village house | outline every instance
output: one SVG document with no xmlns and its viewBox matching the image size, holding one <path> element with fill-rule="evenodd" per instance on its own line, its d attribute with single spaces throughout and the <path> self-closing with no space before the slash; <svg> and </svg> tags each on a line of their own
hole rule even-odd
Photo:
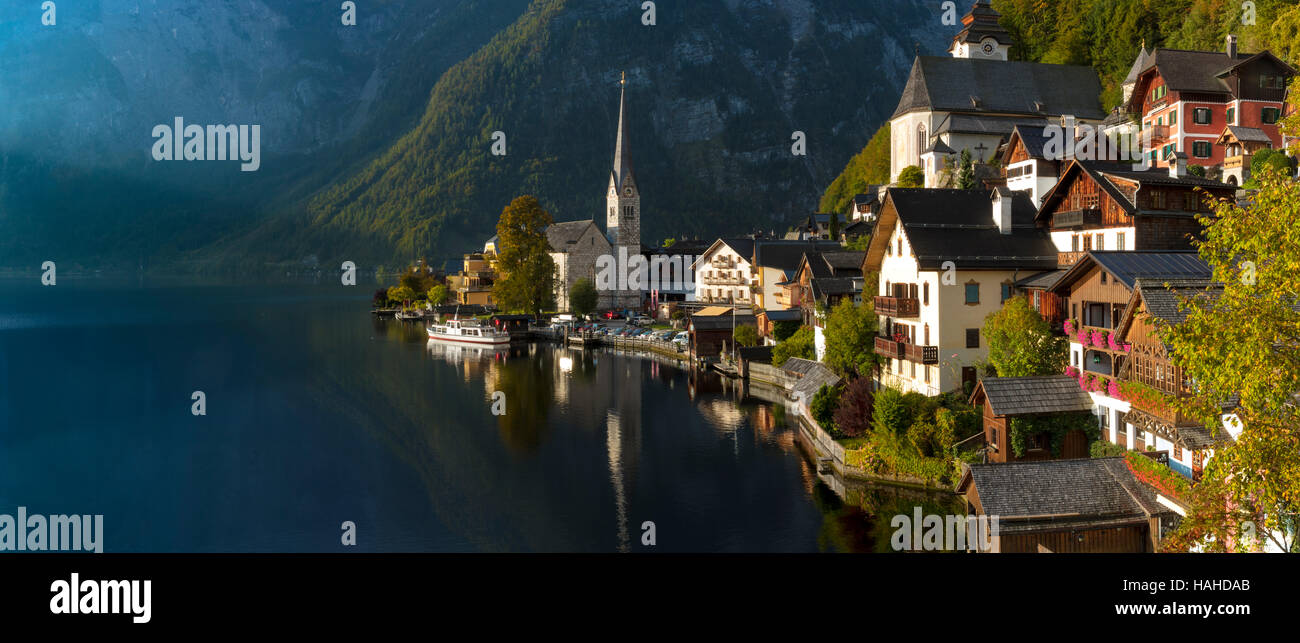
<svg viewBox="0 0 1300 643">
<path fill-rule="evenodd" d="M 1150 142 L 1144 151 L 1153 165 L 1163 167 L 1172 163 L 1175 151 L 1187 154 L 1191 164 L 1223 167 L 1225 181 L 1235 186 L 1243 182 L 1250 163 L 1243 137 L 1279 150 L 1284 145 L 1277 123 L 1284 113 L 1287 84 L 1297 71 L 1268 51 L 1255 54 L 1238 53 L 1236 36 L 1229 35 L 1223 52 L 1181 50 L 1157 48 L 1150 53 L 1140 52 L 1135 67 L 1140 63 L 1144 68 L 1137 74 L 1125 107 L 1140 121 L 1143 134 L 1150 134 Z M 1228 127 L 1238 128 L 1232 136 L 1238 143 L 1237 147 L 1224 135 Z"/>
<path fill-rule="evenodd" d="M 1107 116 L 1100 106 L 1101 85 L 1097 73 L 1089 67 L 1043 64 L 1008 60 L 1008 50 L 1015 45 L 1008 32 L 997 23 L 1000 16 L 987 0 L 977 0 L 969 13 L 962 19 L 963 28 L 954 38 L 947 57 L 917 56 L 897 107 L 890 120 L 891 136 L 891 181 L 897 181 L 900 171 L 909 166 L 920 166 L 925 174 L 925 187 L 938 187 L 946 173 L 951 173 L 962 151 L 968 151 L 975 163 L 989 163 L 1017 125 L 1042 129 L 1068 115 L 1083 123 L 1099 123 Z"/>
<path fill-rule="evenodd" d="M 695 288 L 695 301 L 705 304 L 732 304 L 747 308 L 754 306 L 755 293 L 750 287 L 757 287 L 757 280 L 752 262 L 755 240 L 751 238 L 723 238 L 716 241 L 695 259 L 691 266 L 694 273 Z"/>
<path fill-rule="evenodd" d="M 1014 284 L 1021 278 L 1056 268 L 1058 256 L 1046 230 L 1034 224 L 1036 209 L 1028 193 L 1014 193 L 1004 188 L 993 190 L 889 189 L 861 269 L 864 275 L 877 275 L 874 309 L 880 320 L 880 336 L 875 339 L 875 352 L 886 358 L 877 383 L 906 392 L 916 391 L 929 397 L 968 386 L 966 393 L 972 392 L 977 379 L 976 364 L 988 357 L 981 331 L 986 317 L 1014 294 Z"/>
<path fill-rule="evenodd" d="M 754 291 L 754 303 L 757 308 L 770 310 L 791 308 L 784 296 L 784 284 L 795 278 L 805 254 L 811 252 L 833 251 L 842 249 L 841 244 L 835 241 L 823 240 L 796 241 L 762 239 L 755 241 L 751 264 L 757 287 Z"/>
<path fill-rule="evenodd" d="M 798 284 L 801 313 L 804 325 L 814 328 L 815 346 L 817 359 L 823 359 L 825 348 L 825 315 L 846 298 L 857 305 L 861 305 L 864 286 L 862 269 L 865 253 L 857 251 L 806 252 L 801 259 L 794 282 Z"/>
<path fill-rule="evenodd" d="M 1149 553 L 1157 551 L 1161 537 L 1176 525 L 1179 516 L 1160 500 L 1158 493 L 1138 480 L 1121 457 L 1106 457 L 968 465 L 958 485 L 957 492 L 965 497 L 969 515 L 998 517 L 998 533 L 993 538 L 992 553 Z"/>
<path fill-rule="evenodd" d="M 1132 406 L 1107 438 L 1130 449 L 1168 452 L 1168 466 L 1194 481 L 1199 479 L 1215 448 L 1231 441 L 1238 425 L 1227 417 L 1220 417 L 1219 426 L 1208 427 L 1202 422 L 1186 416 L 1171 405 L 1169 398 L 1185 397 L 1193 394 L 1192 383 L 1159 335 L 1159 328 L 1177 325 L 1184 321 L 1187 313 L 1180 305 L 1184 298 L 1198 298 L 1211 302 L 1222 293 L 1222 286 L 1207 279 L 1138 279 L 1117 332 L 1126 349 L 1126 360 L 1120 372 L 1121 394 Z M 1131 432 L 1119 428 L 1133 427 Z"/>
<path fill-rule="evenodd" d="M 473 305 L 490 307 L 495 305 L 492 292 L 496 276 L 492 263 L 492 256 L 479 253 L 464 254 L 462 268 L 459 272 L 448 276 L 448 288 L 454 295 L 455 303 L 463 305 Z"/>
<path fill-rule="evenodd" d="M 773 345 L 777 343 L 774 335 L 777 323 L 797 324 L 802 325 L 803 311 L 797 307 L 788 309 L 781 309 L 759 310 L 756 316 L 757 329 L 760 338 L 768 345 Z"/>
<path fill-rule="evenodd" d="M 717 357 L 734 349 L 733 329 L 745 325 L 755 326 L 756 322 L 754 315 L 739 310 L 733 307 L 721 306 L 709 306 L 691 315 L 688 329 L 692 354 L 692 359 L 704 357 Z"/>
<path fill-rule="evenodd" d="M 1080 387 L 1076 379 L 1065 375 L 1024 377 L 986 377 L 978 383 L 970 399 L 971 405 L 981 408 L 985 435 L 986 462 L 1004 463 L 1025 460 L 1043 460 L 1061 458 L 1090 458 L 1088 433 L 1081 427 L 1064 432 L 1060 444 L 1053 444 L 1051 431 L 1032 431 L 1051 426 L 1077 426 L 1081 423 L 1094 427 L 1093 401 Z"/>
<path fill-rule="evenodd" d="M 1067 371 L 1093 399 L 1103 436 L 1111 441 L 1131 449 L 1144 450 L 1149 441 L 1145 429 L 1125 422 L 1124 418 L 1133 409 L 1120 391 L 1119 375 L 1132 350 L 1118 330 L 1138 279 L 1172 280 L 1210 279 L 1210 267 L 1193 251 L 1141 252 L 1097 251 L 1093 250 L 1073 265 L 1052 287 L 1051 291 L 1067 301 L 1069 317 L 1064 327 L 1070 343 Z"/>
</svg>

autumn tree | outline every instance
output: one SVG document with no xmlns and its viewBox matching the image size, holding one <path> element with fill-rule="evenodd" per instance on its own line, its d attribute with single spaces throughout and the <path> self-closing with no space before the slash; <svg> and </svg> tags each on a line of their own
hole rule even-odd
<svg viewBox="0 0 1300 643">
<path fill-rule="evenodd" d="M 589 314 L 596 309 L 598 302 L 598 293 L 594 282 L 590 279 L 585 277 L 577 280 L 569 292 L 569 300 L 571 312 L 581 315 Z"/>
<path fill-rule="evenodd" d="M 879 361 L 873 344 L 879 322 L 872 307 L 867 304 L 857 305 L 850 299 L 844 299 L 827 315 L 825 326 L 826 349 L 823 360 L 826 365 L 842 377 L 861 376 L 870 373 Z"/>
<path fill-rule="evenodd" d="M 988 346 L 988 360 L 1000 377 L 1018 377 L 1061 374 L 1067 362 L 1068 347 L 1065 339 L 1052 334 L 1050 326 L 1030 305 L 1026 297 L 1018 296 L 1006 301 L 1001 309 L 986 317 L 982 332 Z"/>
<path fill-rule="evenodd" d="M 549 255 L 549 245 L 545 230 L 554 222 L 551 216 L 532 195 L 515 198 L 503 211 L 496 229 L 498 237 L 496 267 L 498 275 L 493 288 L 493 296 L 503 310 L 528 312 L 535 315 L 555 306 L 554 290 L 556 278 L 555 266 Z"/>
<path fill-rule="evenodd" d="M 841 433 L 848 437 L 857 437 L 867 435 L 872 426 L 874 395 L 871 378 L 861 377 L 852 381 L 847 385 L 842 393 L 839 406 L 834 415 L 834 423 Z"/>
<path fill-rule="evenodd" d="M 437 284 L 428 290 L 427 297 L 430 304 L 434 306 L 439 306 L 446 302 L 449 297 L 449 290 L 445 284 Z"/>
<path fill-rule="evenodd" d="M 1217 448 L 1197 487 L 1187 530 L 1197 530 L 1199 544 L 1234 542 L 1246 550 L 1250 534 L 1286 550 L 1296 547 L 1297 517 L 1300 513 L 1300 366 L 1300 226 L 1300 184 L 1273 170 L 1257 177 L 1261 186 L 1246 209 L 1229 199 L 1218 202 L 1213 215 L 1200 217 L 1206 234 L 1198 244 L 1201 257 L 1211 266 L 1219 288 L 1182 295 L 1186 318 L 1176 325 L 1160 324 L 1156 328 L 1184 372 L 1184 379 L 1195 383 L 1195 394 L 1173 402 L 1181 410 L 1221 435 L 1225 410 L 1237 420 L 1229 422 L 1241 430 L 1233 441 Z"/>
<path fill-rule="evenodd" d="M 897 186 L 903 188 L 916 188 L 923 187 L 925 182 L 925 176 L 923 170 L 918 166 L 912 165 L 906 167 L 900 171 L 897 182 Z"/>
</svg>

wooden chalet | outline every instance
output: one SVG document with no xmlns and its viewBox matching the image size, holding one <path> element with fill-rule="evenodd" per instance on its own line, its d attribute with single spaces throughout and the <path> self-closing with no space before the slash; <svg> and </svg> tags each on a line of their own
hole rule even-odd
<svg viewBox="0 0 1300 643">
<path fill-rule="evenodd" d="M 982 409 L 986 449 L 986 461 L 998 463 L 1044 460 L 1059 458 L 1090 458 L 1088 437 L 1082 430 L 1073 430 L 1067 433 L 1059 455 L 1053 453 L 1049 434 L 1044 433 L 1032 436 L 1023 454 L 1017 457 L 1011 443 L 1010 422 L 1016 418 L 1041 417 L 1047 416 L 1063 419 L 1067 416 L 1092 416 L 1093 401 L 1080 387 L 1075 378 L 1065 375 L 1050 376 L 985 378 L 978 383 L 970 399 L 971 404 Z"/>
<path fill-rule="evenodd" d="M 965 497 L 969 514 L 998 517 L 998 527 L 992 539 L 992 551 L 1000 553 L 1099 553 L 1155 552 L 1162 533 L 1179 517 L 1158 502 L 1156 493 L 1136 479 L 1122 457 L 1055 460 L 969 465 L 958 485 L 957 492 Z"/>
<path fill-rule="evenodd" d="M 1166 280 L 1138 279 L 1118 330 L 1121 340 L 1132 348 L 1120 375 L 1121 380 L 1139 385 L 1144 394 L 1132 396 L 1130 411 L 1123 417 L 1123 423 L 1139 429 L 1150 438 L 1145 446 L 1169 453 L 1168 463 L 1171 468 L 1194 480 L 1199 480 L 1206 462 L 1215 448 L 1231 439 L 1222 425 L 1209 430 L 1202 422 L 1184 415 L 1171 405 L 1169 398 L 1193 395 L 1192 384 L 1159 336 L 1159 327 L 1180 324 L 1187 316 L 1180 304 L 1186 298 L 1202 298 L 1212 302 L 1222 291 L 1222 285 L 1203 279 Z"/>
<path fill-rule="evenodd" d="M 1044 197 L 1035 222 L 1049 229 L 1059 251 L 1058 259 L 1059 267 L 1069 267 L 1089 251 L 1159 251 L 1192 249 L 1191 241 L 1202 233 L 1202 227 L 1196 216 L 1211 212 L 1213 199 L 1230 199 L 1235 197 L 1235 188 L 1227 184 L 1179 173 L 1180 169 L 1135 171 L 1132 164 L 1075 160 L 1068 164 L 1059 181 Z"/>
</svg>

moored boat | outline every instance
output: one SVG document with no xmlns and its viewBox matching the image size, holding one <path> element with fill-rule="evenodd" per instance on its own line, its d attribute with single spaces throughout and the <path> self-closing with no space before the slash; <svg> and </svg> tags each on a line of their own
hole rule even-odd
<svg viewBox="0 0 1300 643">
<path fill-rule="evenodd" d="M 509 333 L 483 323 L 477 319 L 467 319 L 463 320 L 455 318 L 440 324 L 435 323 L 427 327 L 427 333 L 430 340 L 434 341 L 461 344 L 484 345 L 498 345 L 509 344 L 511 338 Z"/>
</svg>

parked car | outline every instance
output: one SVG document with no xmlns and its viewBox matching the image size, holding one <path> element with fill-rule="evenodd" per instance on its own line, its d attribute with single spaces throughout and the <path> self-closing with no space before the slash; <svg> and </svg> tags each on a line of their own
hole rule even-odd
<svg viewBox="0 0 1300 643">
<path fill-rule="evenodd" d="M 620 312 L 611 310 L 612 311 L 607 311 L 602 315 L 604 319 L 611 320 L 620 320 L 624 319 L 624 315 Z"/>
</svg>

